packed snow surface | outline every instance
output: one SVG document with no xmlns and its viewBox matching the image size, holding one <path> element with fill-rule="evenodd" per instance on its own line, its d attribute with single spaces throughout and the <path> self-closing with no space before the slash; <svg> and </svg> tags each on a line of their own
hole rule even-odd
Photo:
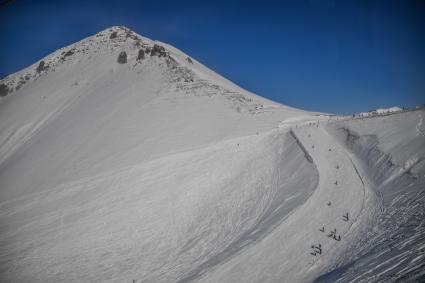
<svg viewBox="0 0 425 283">
<path fill-rule="evenodd" d="M 3 92 L 0 105 L 0 282 L 162 282 L 365 282 L 420 281 L 425 279 L 425 139 L 424 110 L 404 111 L 397 109 L 350 117 L 344 117 L 307 112 L 282 105 L 253 94 L 237 86 L 172 46 L 145 38 L 123 27 L 113 27 L 57 51 L 31 66 L 0 81 Z"/>
</svg>

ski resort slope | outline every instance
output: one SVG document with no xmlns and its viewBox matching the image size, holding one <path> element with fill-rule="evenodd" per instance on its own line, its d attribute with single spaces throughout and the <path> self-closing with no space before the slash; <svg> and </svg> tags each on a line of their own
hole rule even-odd
<svg viewBox="0 0 425 283">
<path fill-rule="evenodd" d="M 352 242 L 356 242 L 365 231 L 367 220 L 374 215 L 376 206 L 374 196 L 350 156 L 316 121 L 308 121 L 297 125 L 282 124 L 282 128 L 293 126 L 290 133 L 304 152 L 307 160 L 315 165 L 318 171 L 319 182 L 312 196 L 263 241 L 248 249 L 246 253 L 231 260 L 211 275 L 205 278 L 205 282 L 310 282 L 323 270 L 339 263 L 341 255 L 348 253 Z M 312 256 L 313 246 L 321 246 L 321 253 Z M 329 237 L 335 229 L 336 237 Z M 345 222 L 344 217 L 348 212 L 348 218 Z"/>
<path fill-rule="evenodd" d="M 409 205 L 423 190 L 425 167 L 423 110 L 399 113 L 382 117 L 369 116 L 365 119 L 352 119 L 307 112 L 282 105 L 245 91 L 172 46 L 145 38 L 123 27 L 113 27 L 49 55 L 33 65 L 0 81 L 7 89 L 7 95 L 0 100 L 0 282 L 205 282 L 297 282 L 361 280 L 376 283 L 390 274 L 395 278 L 421 278 L 424 268 L 419 264 L 423 257 L 423 205 Z M 386 252 L 389 238 L 393 248 L 401 243 L 400 251 Z M 404 264 L 395 266 L 394 262 L 402 257 Z M 380 262 L 387 262 L 385 271 L 380 269 Z M 119 62 L 123 50 L 126 59 Z M 399 242 L 397 234 L 406 236 Z M 397 214 L 395 223 L 390 219 Z"/>
<path fill-rule="evenodd" d="M 376 217 L 372 218 L 373 228 L 368 231 L 359 242 L 354 244 L 351 258 L 341 265 L 318 278 L 316 282 L 423 282 L 425 278 L 425 152 L 425 146 L 423 118 L 425 114 L 424 109 L 362 119 L 344 119 L 337 121 L 333 121 L 326 127 L 352 155 L 358 160 L 360 167 L 364 168 L 365 176 L 371 183 L 381 208 Z"/>
</svg>

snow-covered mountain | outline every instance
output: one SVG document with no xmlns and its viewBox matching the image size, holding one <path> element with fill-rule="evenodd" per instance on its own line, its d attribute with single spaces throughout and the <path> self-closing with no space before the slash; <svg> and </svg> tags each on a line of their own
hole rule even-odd
<svg viewBox="0 0 425 283">
<path fill-rule="evenodd" d="M 425 139 L 424 110 L 400 111 L 390 115 L 343 117 L 302 111 L 273 102 L 242 89 L 172 46 L 145 38 L 124 27 L 113 27 L 65 48 L 60 49 L 31 66 L 0 81 L 0 278 L 2 282 L 204 282 L 304 282 L 353 281 L 378 282 L 420 280 L 425 277 L 425 210 Z"/>
</svg>

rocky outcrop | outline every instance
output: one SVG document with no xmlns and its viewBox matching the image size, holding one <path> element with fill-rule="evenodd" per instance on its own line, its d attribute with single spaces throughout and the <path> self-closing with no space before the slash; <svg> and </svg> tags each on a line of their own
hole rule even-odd
<svg viewBox="0 0 425 283">
<path fill-rule="evenodd" d="M 65 51 L 61 53 L 62 57 L 61 56 L 61 60 L 65 60 L 66 58 L 67 57 L 72 56 L 74 54 L 75 50 L 75 48 L 74 48 L 72 49 L 71 49 L 66 52 Z"/>
<path fill-rule="evenodd" d="M 117 36 L 117 32 L 115 31 L 111 33 L 109 38 L 112 39 L 116 38 Z"/>
<path fill-rule="evenodd" d="M 9 91 L 9 89 L 7 85 L 5 84 L 0 84 L 0 97 L 3 97 L 8 95 Z"/>
<path fill-rule="evenodd" d="M 64 54 L 64 57 L 66 57 L 70 56 L 74 54 L 74 50 L 72 49 L 68 51 Z"/>
<path fill-rule="evenodd" d="M 145 58 L 145 53 L 143 49 L 140 49 L 138 53 L 138 55 L 137 60 L 141 60 Z"/>
<path fill-rule="evenodd" d="M 167 55 L 166 51 L 164 47 L 156 44 L 155 43 L 151 51 L 151 56 L 166 57 Z"/>
<path fill-rule="evenodd" d="M 39 73 L 43 71 L 48 69 L 48 67 L 43 60 L 41 61 L 40 62 L 36 70 L 37 73 Z"/>
<path fill-rule="evenodd" d="M 118 63 L 123 64 L 127 63 L 127 55 L 125 51 L 124 51 L 120 52 L 120 53 L 117 60 Z"/>
</svg>

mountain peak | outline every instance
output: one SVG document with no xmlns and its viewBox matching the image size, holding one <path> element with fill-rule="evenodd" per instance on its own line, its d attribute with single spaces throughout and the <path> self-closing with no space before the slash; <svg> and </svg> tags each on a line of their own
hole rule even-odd
<svg viewBox="0 0 425 283">
<path fill-rule="evenodd" d="M 139 35 L 130 29 L 124 26 L 112 26 L 101 31 L 96 34 L 95 37 L 109 36 L 109 39 L 123 38 L 128 39 L 126 38 L 130 38 L 134 40 L 141 40 L 142 36 Z"/>
<path fill-rule="evenodd" d="M 0 97 L 5 97 L 19 90 L 38 78 L 47 74 L 75 63 L 80 63 L 84 61 L 92 61 L 95 57 L 112 55 L 118 58 L 122 52 L 127 56 L 133 57 L 134 60 L 127 63 L 137 63 L 148 55 L 159 57 L 167 57 L 167 59 L 172 60 L 164 47 L 159 43 L 143 37 L 124 26 L 112 26 L 80 41 L 65 47 L 61 48 L 30 66 L 14 74 L 12 74 L 0 80 Z"/>
<path fill-rule="evenodd" d="M 149 75 L 161 79 L 161 84 L 166 85 L 169 90 L 175 93 L 183 91 L 188 94 L 215 96 L 219 94 L 224 98 L 229 101 L 233 109 L 244 112 L 255 113 L 264 112 L 264 109 L 284 109 L 291 112 L 298 111 L 255 95 L 241 88 L 209 69 L 178 49 L 168 44 L 146 38 L 123 26 L 112 26 L 80 41 L 58 50 L 25 69 L 9 76 L 0 81 L 0 96 L 7 96 L 27 87 L 33 81 L 41 79 L 56 73 L 61 73 L 79 69 L 89 70 L 98 76 L 114 73 L 123 68 L 137 77 Z"/>
</svg>

